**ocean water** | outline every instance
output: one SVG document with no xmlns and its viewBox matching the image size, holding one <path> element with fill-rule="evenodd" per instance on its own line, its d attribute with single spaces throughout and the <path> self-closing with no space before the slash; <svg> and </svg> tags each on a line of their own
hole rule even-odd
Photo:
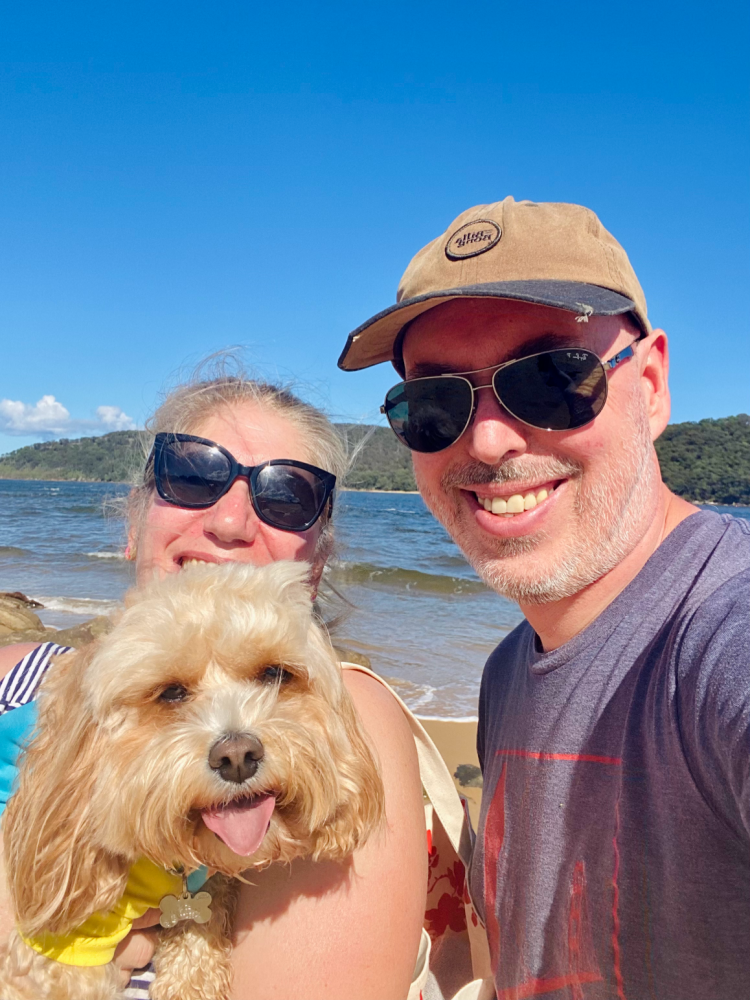
<svg viewBox="0 0 750 1000">
<path fill-rule="evenodd" d="M 418 494 L 339 493 L 336 515 L 339 550 L 325 577 L 349 602 L 348 614 L 336 633 L 338 641 L 367 655 L 376 671 L 389 680 L 413 709 L 424 716 L 469 717 L 475 715 L 481 670 L 489 653 L 522 618 L 517 606 L 485 588 L 441 526 L 430 516 Z M 133 567 L 122 556 L 125 538 L 122 523 L 102 511 L 105 502 L 125 495 L 128 487 L 112 484 L 0 480 L 0 590 L 20 590 L 46 605 L 39 615 L 46 624 L 62 628 L 114 610 L 133 580 Z M 750 508 L 710 508 L 750 519 Z"/>
</svg>

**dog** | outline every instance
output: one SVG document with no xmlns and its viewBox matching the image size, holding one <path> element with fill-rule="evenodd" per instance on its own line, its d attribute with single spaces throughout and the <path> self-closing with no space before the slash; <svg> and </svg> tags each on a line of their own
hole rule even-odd
<svg viewBox="0 0 750 1000">
<path fill-rule="evenodd" d="M 143 900 L 142 883 L 152 878 L 161 894 L 162 925 L 154 960 L 153 1000 L 228 1000 L 231 983 L 231 925 L 241 873 L 301 857 L 345 861 L 377 829 L 384 819 L 384 794 L 375 757 L 362 732 L 327 633 L 314 617 L 306 565 L 279 561 L 263 568 L 237 564 L 195 565 L 131 593 L 115 630 L 91 645 L 55 659 L 41 688 L 37 732 L 22 757 L 18 789 L 5 810 L 3 829 L 7 877 L 17 924 L 0 957 L 1 1000 L 113 1000 L 122 994 L 112 948 L 146 906 L 133 910 L 133 898 Z M 182 878 L 202 865 L 216 872 L 204 891 L 192 896 Z"/>
</svg>

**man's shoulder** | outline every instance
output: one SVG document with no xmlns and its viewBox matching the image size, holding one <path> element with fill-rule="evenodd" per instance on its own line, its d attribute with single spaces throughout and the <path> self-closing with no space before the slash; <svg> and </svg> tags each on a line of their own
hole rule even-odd
<svg viewBox="0 0 750 1000">
<path fill-rule="evenodd" d="M 750 667 L 750 564 L 743 567 L 731 566 L 731 572 L 716 580 L 715 586 L 705 588 L 705 592 L 689 606 L 684 617 L 680 659 L 694 661 L 697 667 L 707 668 L 731 655 L 741 657 Z"/>
<path fill-rule="evenodd" d="M 697 572 L 688 589 L 681 617 L 690 634 L 694 637 L 701 634 L 712 635 L 718 630 L 725 630 L 733 623 L 750 623 L 750 520 L 724 516 L 721 520 L 723 529 L 709 556 Z"/>
<path fill-rule="evenodd" d="M 651 585 L 650 593 L 657 605 L 663 606 L 670 619 L 683 624 L 700 609 L 702 619 L 717 602 L 721 603 L 727 597 L 726 586 L 747 594 L 747 573 L 750 568 L 750 520 L 702 511 L 683 521 L 655 553 L 647 566 L 654 562 L 660 574 L 645 578 L 644 585 Z"/>
</svg>

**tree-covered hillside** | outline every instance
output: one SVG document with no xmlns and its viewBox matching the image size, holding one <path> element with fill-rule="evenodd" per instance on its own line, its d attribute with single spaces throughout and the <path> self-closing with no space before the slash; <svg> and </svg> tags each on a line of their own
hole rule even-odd
<svg viewBox="0 0 750 1000">
<path fill-rule="evenodd" d="M 734 417 L 670 425 L 656 444 L 665 483 L 681 496 L 700 502 L 750 504 L 750 416 L 742 414 Z M 143 438 L 138 432 L 122 431 L 96 437 L 42 443 L 22 448 L 0 458 L 0 478 L 27 479 L 63 479 L 128 482 L 143 463 Z M 345 485 L 361 489 L 414 490 L 415 486 L 409 453 L 387 428 L 342 424 L 337 426 L 355 459 Z"/>
<path fill-rule="evenodd" d="M 67 480 L 116 482 L 128 482 L 143 461 L 143 451 L 140 434 L 136 431 L 119 431 L 100 436 L 44 442 L 24 447 L 0 457 L 0 478 L 12 479 Z"/>
<path fill-rule="evenodd" d="M 732 417 L 669 425 L 656 444 L 664 480 L 676 494 L 695 501 L 750 505 L 750 415 L 742 414 Z"/>
<path fill-rule="evenodd" d="M 0 457 L 0 478 L 130 482 L 142 466 L 147 439 L 145 435 L 134 431 L 120 431 L 100 436 L 72 440 L 64 439 L 27 446 Z M 387 428 L 342 424 L 337 427 L 354 459 L 346 484 L 352 488 L 410 490 L 415 489 L 409 453 Z"/>
<path fill-rule="evenodd" d="M 355 489 L 382 490 L 416 490 L 410 452 L 396 438 L 389 428 L 347 424 L 339 424 L 337 428 L 346 442 L 353 461 L 346 483 L 348 487 Z"/>
</svg>

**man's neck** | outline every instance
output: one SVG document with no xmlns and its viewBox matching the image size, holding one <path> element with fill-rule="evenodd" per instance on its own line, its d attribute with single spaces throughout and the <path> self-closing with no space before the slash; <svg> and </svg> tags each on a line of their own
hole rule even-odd
<svg viewBox="0 0 750 1000">
<path fill-rule="evenodd" d="M 634 549 L 612 570 L 595 582 L 569 598 L 543 605 L 521 605 L 521 609 L 539 637 L 545 652 L 558 648 L 585 629 L 628 585 L 637 575 L 668 534 L 682 521 L 700 509 L 670 492 L 662 483 L 654 518 L 646 532 Z"/>
</svg>

